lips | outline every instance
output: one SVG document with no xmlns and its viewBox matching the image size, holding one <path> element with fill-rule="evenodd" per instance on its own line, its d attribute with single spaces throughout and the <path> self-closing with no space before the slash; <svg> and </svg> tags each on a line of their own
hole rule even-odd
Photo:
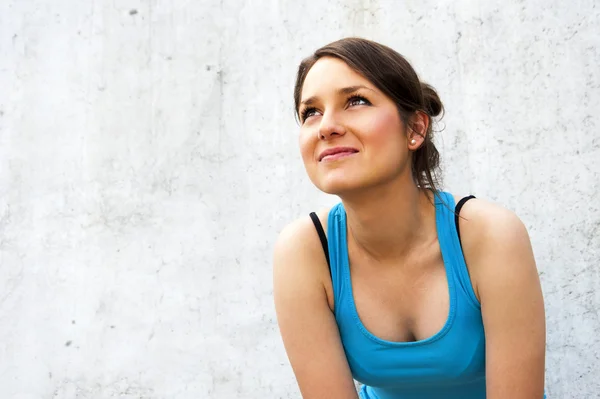
<svg viewBox="0 0 600 399">
<path fill-rule="evenodd" d="M 326 150 L 322 152 L 319 156 L 319 162 L 326 161 L 330 161 L 340 159 L 358 152 L 358 150 L 354 148 L 350 147 L 335 147 Z"/>
</svg>

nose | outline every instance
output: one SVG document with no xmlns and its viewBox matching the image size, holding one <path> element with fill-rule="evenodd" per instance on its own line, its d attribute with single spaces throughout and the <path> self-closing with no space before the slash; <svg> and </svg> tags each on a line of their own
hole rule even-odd
<svg viewBox="0 0 600 399">
<path fill-rule="evenodd" d="M 335 116 L 334 113 L 329 113 L 322 116 L 318 131 L 318 139 L 328 139 L 336 135 L 343 136 L 346 132 L 345 128 Z"/>
</svg>

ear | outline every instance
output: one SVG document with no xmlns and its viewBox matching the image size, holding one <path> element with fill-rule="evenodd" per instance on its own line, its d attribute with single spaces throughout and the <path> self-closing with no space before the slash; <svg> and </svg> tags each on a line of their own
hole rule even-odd
<svg viewBox="0 0 600 399">
<path fill-rule="evenodd" d="M 414 151 L 418 150 L 424 142 L 426 137 L 430 121 L 430 119 L 428 115 L 421 111 L 416 111 L 411 118 L 409 122 L 408 137 L 408 146 L 409 150 Z"/>
</svg>

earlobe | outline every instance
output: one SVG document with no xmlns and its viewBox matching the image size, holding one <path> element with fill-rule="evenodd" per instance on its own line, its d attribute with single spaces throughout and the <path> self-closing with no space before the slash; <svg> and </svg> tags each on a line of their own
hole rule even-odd
<svg viewBox="0 0 600 399">
<path fill-rule="evenodd" d="M 408 149 L 411 151 L 417 151 L 422 145 L 424 141 L 424 137 L 423 137 L 416 133 L 412 133 L 415 135 L 409 141 Z"/>
<path fill-rule="evenodd" d="M 428 118 L 425 114 L 417 112 L 413 117 L 413 120 L 410 126 L 409 144 L 409 148 L 411 151 L 415 151 L 419 149 L 422 145 L 425 140 L 425 137 L 427 133 L 428 123 Z"/>
</svg>

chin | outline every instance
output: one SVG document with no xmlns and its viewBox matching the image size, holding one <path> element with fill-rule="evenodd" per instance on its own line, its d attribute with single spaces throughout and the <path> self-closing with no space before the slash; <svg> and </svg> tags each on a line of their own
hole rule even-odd
<svg viewBox="0 0 600 399">
<path fill-rule="evenodd" d="M 317 179 L 311 179 L 314 185 L 321 191 L 327 194 L 340 196 L 345 193 L 354 192 L 368 186 L 367 182 L 361 181 L 361 179 L 357 177 L 350 178 L 349 176 L 328 176 Z"/>
<path fill-rule="evenodd" d="M 406 180 L 401 171 L 395 170 L 380 170 L 378 174 L 371 171 L 360 173 L 353 172 L 338 170 L 326 173 L 309 176 L 310 179 L 319 190 L 327 194 L 340 196 L 359 193 L 362 191 L 367 191 L 380 186 Z M 408 179 L 412 179 L 409 174 Z"/>
</svg>

